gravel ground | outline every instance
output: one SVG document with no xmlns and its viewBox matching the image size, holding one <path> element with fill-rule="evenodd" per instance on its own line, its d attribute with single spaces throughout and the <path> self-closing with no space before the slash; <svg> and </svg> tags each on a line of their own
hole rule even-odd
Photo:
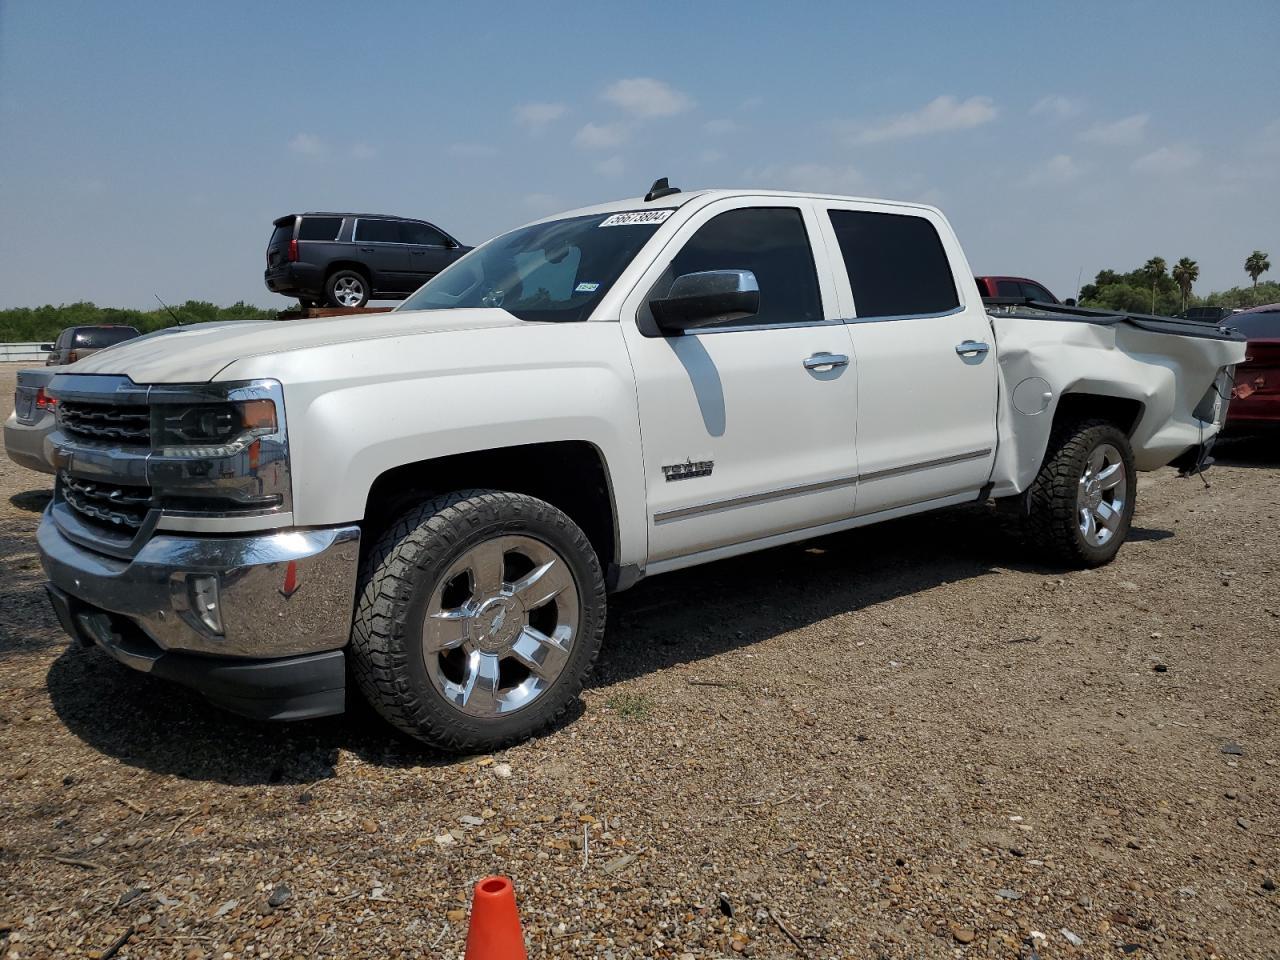
<svg viewBox="0 0 1280 960">
<path fill-rule="evenodd" d="M 1208 490 L 1167 470 L 1143 476 L 1134 536 L 1112 566 L 1068 574 L 1042 568 L 982 509 L 935 514 L 655 579 L 614 600 L 602 668 L 570 722 L 546 737 L 490 757 L 436 758 L 393 734 L 366 710 L 328 721 L 266 726 L 240 721 L 89 650 L 69 648 L 44 600 L 32 532 L 49 490 L 43 477 L 0 462 L 0 679 L 0 952 L 6 957 L 461 957 L 471 884 L 489 872 L 513 877 L 532 957 L 1275 957 L 1280 955 L 1280 775 L 1276 721 L 1280 619 L 1280 449 L 1258 442 L 1230 444 Z M 11 405 L 13 367 L 0 371 L 4 416 Z"/>
</svg>

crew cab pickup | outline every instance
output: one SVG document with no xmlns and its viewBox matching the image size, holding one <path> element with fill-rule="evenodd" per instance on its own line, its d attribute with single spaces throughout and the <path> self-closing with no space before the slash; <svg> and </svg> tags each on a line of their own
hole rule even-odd
<svg viewBox="0 0 1280 960">
<path fill-rule="evenodd" d="M 59 423 L 49 442 L 59 477 L 37 536 L 53 604 L 67 632 L 132 667 L 186 683 L 215 703 L 257 718 L 294 719 L 342 712 L 352 683 L 392 725 L 435 746 L 462 751 L 489 749 L 547 728 L 574 702 L 602 645 L 607 595 L 652 575 L 914 513 L 995 498 L 1018 511 L 1049 564 L 1085 567 L 1109 562 L 1125 540 L 1133 516 L 1137 470 L 1204 467 L 1245 342 L 1227 330 L 1166 319 L 1089 313 L 987 314 L 954 231 L 934 207 L 832 196 L 714 190 L 682 193 L 659 182 L 646 197 L 591 207 L 535 222 L 489 241 L 441 272 L 391 313 L 361 317 L 186 327 L 133 341 L 70 366 L 50 383 Z"/>
</svg>

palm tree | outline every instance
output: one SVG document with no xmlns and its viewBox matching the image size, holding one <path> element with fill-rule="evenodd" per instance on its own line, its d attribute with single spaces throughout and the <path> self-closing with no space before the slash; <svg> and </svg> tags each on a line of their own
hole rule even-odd
<svg viewBox="0 0 1280 960">
<path fill-rule="evenodd" d="M 1165 276 L 1167 268 L 1166 261 L 1160 257 L 1153 257 L 1144 265 L 1143 270 L 1151 279 L 1152 287 L 1152 300 L 1151 313 L 1155 314 L 1157 287 L 1159 280 Z"/>
<path fill-rule="evenodd" d="M 1255 250 L 1246 258 L 1244 266 L 1246 272 L 1252 279 L 1254 288 L 1256 287 L 1259 276 L 1270 269 L 1271 265 L 1267 254 L 1259 250 Z"/>
<path fill-rule="evenodd" d="M 1182 309 L 1185 310 L 1192 286 L 1198 278 L 1199 268 L 1196 262 L 1187 257 L 1182 257 L 1176 264 L 1171 272 L 1172 278 L 1178 283 L 1182 296 Z"/>
</svg>

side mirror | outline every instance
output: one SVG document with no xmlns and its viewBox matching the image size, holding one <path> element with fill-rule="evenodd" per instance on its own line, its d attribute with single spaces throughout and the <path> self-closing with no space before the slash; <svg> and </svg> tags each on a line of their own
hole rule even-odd
<svg viewBox="0 0 1280 960">
<path fill-rule="evenodd" d="M 40 345 L 39 350 L 43 352 L 52 352 L 54 349 L 54 345 L 50 343 L 45 343 Z"/>
<path fill-rule="evenodd" d="M 760 295 L 757 280 L 753 272 L 748 270 L 716 270 L 685 274 L 676 278 L 665 298 L 650 300 L 649 305 L 659 329 L 667 333 L 677 333 L 747 318 L 759 313 Z"/>
</svg>

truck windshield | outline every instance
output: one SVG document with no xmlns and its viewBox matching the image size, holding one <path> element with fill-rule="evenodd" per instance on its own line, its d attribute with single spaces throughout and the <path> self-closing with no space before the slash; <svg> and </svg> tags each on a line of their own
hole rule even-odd
<svg viewBox="0 0 1280 960">
<path fill-rule="evenodd" d="M 525 321 L 583 322 L 669 212 L 656 210 L 637 215 L 601 214 L 550 221 L 515 230 L 486 243 L 439 273 L 405 301 L 397 310 L 430 310 L 478 307 L 498 307 Z"/>
</svg>

